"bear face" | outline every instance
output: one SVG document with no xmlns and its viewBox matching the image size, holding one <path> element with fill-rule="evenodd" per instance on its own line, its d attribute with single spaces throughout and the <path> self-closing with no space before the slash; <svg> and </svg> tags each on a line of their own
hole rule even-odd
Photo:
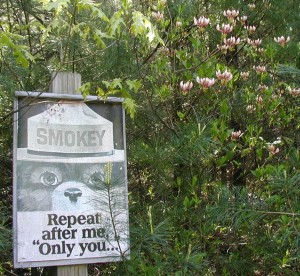
<svg viewBox="0 0 300 276">
<path fill-rule="evenodd" d="M 123 163 L 119 162 L 102 164 L 70 164 L 18 161 L 17 166 L 17 207 L 18 211 L 78 211 L 101 210 L 106 211 L 111 207 L 117 209 L 124 209 L 126 205 L 126 183 L 124 183 L 125 175 Z"/>
</svg>

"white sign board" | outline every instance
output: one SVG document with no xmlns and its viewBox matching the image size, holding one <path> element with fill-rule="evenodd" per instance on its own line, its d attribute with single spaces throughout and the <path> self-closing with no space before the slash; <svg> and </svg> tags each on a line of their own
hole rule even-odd
<svg viewBox="0 0 300 276">
<path fill-rule="evenodd" d="M 125 122 L 121 99 L 115 98 L 109 98 L 105 102 L 93 97 L 89 97 L 85 100 L 80 96 L 45 93 L 41 95 L 35 92 L 16 92 L 15 107 L 17 111 L 15 115 L 14 150 L 14 267 L 30 267 L 119 261 L 129 257 L 129 237 L 126 158 L 125 143 Z"/>
</svg>

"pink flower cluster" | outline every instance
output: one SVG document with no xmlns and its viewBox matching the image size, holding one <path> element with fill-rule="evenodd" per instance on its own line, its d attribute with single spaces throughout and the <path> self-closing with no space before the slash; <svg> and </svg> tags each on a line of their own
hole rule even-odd
<svg viewBox="0 0 300 276">
<path fill-rule="evenodd" d="M 259 105 L 263 103 L 263 98 L 261 96 L 257 96 L 256 99 L 257 104 L 259 104 Z"/>
<path fill-rule="evenodd" d="M 197 77 L 196 79 L 197 83 L 201 85 L 204 89 L 206 89 L 210 87 L 215 83 L 215 79 L 213 78 L 209 79 L 211 78 L 203 78 Z"/>
<path fill-rule="evenodd" d="M 237 45 L 240 44 L 240 38 L 236 38 L 232 36 L 229 38 L 228 39 L 224 38 L 224 44 L 228 46 L 230 48 L 232 48 Z"/>
<path fill-rule="evenodd" d="M 229 81 L 232 79 L 233 75 L 229 72 L 226 69 L 222 74 L 220 70 L 219 69 L 216 73 L 217 78 L 220 80 L 222 85 L 224 85 Z"/>
<path fill-rule="evenodd" d="M 229 48 L 229 46 L 225 44 L 226 45 L 217 45 L 217 47 L 221 52 L 226 53 Z"/>
<path fill-rule="evenodd" d="M 186 94 L 192 89 L 193 85 L 194 84 L 190 81 L 187 81 L 185 84 L 182 80 L 180 83 L 180 87 L 183 93 Z"/>
<path fill-rule="evenodd" d="M 210 20 L 210 19 L 203 16 L 199 17 L 198 20 L 195 16 L 194 19 L 194 25 L 198 26 L 201 29 L 203 29 L 209 24 Z"/>
<path fill-rule="evenodd" d="M 240 75 L 241 76 L 243 80 L 247 80 L 249 76 L 249 72 L 248 71 L 246 72 L 241 72 Z"/>
<path fill-rule="evenodd" d="M 163 13 L 162 13 L 158 11 L 156 12 L 152 12 L 152 17 L 158 21 L 163 20 L 164 16 Z"/>
<path fill-rule="evenodd" d="M 237 17 L 239 15 L 239 11 L 233 10 L 226 10 L 228 11 L 224 11 L 223 14 L 225 16 L 229 19 L 233 19 Z"/>
<path fill-rule="evenodd" d="M 257 73 L 262 73 L 266 71 L 266 67 L 264 66 L 259 65 L 257 66 L 254 65 L 253 68 Z"/>
<path fill-rule="evenodd" d="M 237 19 L 243 24 L 245 24 L 248 18 L 247 16 L 242 16 Z"/>
<path fill-rule="evenodd" d="M 288 90 L 291 95 L 295 97 L 300 95 L 300 88 L 290 88 L 289 86 Z"/>
<path fill-rule="evenodd" d="M 222 73 L 219 69 L 216 73 L 216 76 L 218 80 L 220 80 L 222 85 L 224 85 L 229 81 L 232 79 L 233 75 L 229 72 L 226 70 Z M 197 83 L 198 83 L 205 89 L 209 88 L 210 87 L 215 84 L 215 79 L 213 78 L 203 78 L 197 77 L 196 79 Z"/>
<path fill-rule="evenodd" d="M 268 86 L 264 85 L 265 84 L 261 84 L 258 86 L 258 90 L 260 90 L 262 92 L 267 91 L 269 89 Z"/>
<path fill-rule="evenodd" d="M 247 40 L 248 44 L 249 44 L 255 48 L 260 45 L 261 45 L 262 41 L 261 39 L 252 40 L 248 38 Z"/>
<path fill-rule="evenodd" d="M 287 44 L 286 43 L 290 41 L 290 37 L 289 36 L 286 38 L 283 36 L 279 37 L 274 37 L 274 41 L 278 43 L 283 47 Z"/>
<path fill-rule="evenodd" d="M 177 21 L 176 24 L 177 29 L 178 28 L 182 27 L 182 22 L 181 21 Z"/>
<path fill-rule="evenodd" d="M 256 30 L 256 26 L 245 26 L 244 28 L 250 32 L 251 34 L 255 32 Z"/>
<path fill-rule="evenodd" d="M 246 111 L 250 113 L 254 112 L 256 109 L 257 108 L 253 105 L 249 105 L 246 107 Z"/>
<path fill-rule="evenodd" d="M 231 132 L 231 138 L 234 140 L 236 140 L 242 136 L 244 134 L 240 131 L 242 130 Z"/>
<path fill-rule="evenodd" d="M 217 24 L 216 29 L 220 32 L 225 35 L 226 34 L 228 34 L 232 32 L 233 28 L 234 27 L 229 24 L 225 24 L 223 23 L 221 27 L 219 26 L 221 25 Z"/>
<path fill-rule="evenodd" d="M 217 45 L 217 48 L 221 51 L 225 53 L 228 51 L 226 50 L 228 50 L 232 51 L 236 45 L 240 44 L 240 38 L 237 38 L 232 36 L 228 39 L 224 38 L 224 44 L 222 45 Z"/>
<path fill-rule="evenodd" d="M 270 144 L 268 150 L 269 148 L 269 151 L 271 155 L 276 155 L 274 154 L 279 153 L 280 149 L 279 151 L 279 148 L 277 148 L 272 144 Z"/>
</svg>

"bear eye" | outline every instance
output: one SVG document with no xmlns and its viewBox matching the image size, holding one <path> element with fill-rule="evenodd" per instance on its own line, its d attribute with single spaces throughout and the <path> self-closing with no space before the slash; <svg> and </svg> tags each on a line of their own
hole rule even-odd
<svg viewBox="0 0 300 276">
<path fill-rule="evenodd" d="M 94 172 L 90 177 L 89 182 L 90 184 L 99 186 L 100 185 L 104 184 L 104 179 L 103 174 L 100 173 L 102 172 Z"/>
<path fill-rule="evenodd" d="M 53 186 L 58 184 L 59 182 L 58 178 L 54 173 L 46 171 L 47 172 L 45 172 L 41 174 L 40 179 L 42 183 L 43 184 L 47 186 Z"/>
</svg>

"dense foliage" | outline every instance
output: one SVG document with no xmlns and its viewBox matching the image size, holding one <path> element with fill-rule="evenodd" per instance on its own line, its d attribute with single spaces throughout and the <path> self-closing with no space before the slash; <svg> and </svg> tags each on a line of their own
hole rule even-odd
<svg viewBox="0 0 300 276">
<path fill-rule="evenodd" d="M 1 188 L 0 215 L 0 274 L 21 275 L 27 271 L 13 271 L 11 238 L 12 134 L 13 92 L 17 90 L 34 91 L 47 91 L 51 81 L 51 71 L 76 71 L 82 75 L 83 83 L 81 91 L 84 95 L 91 94 L 102 96 L 116 95 L 126 98 L 124 105 L 127 111 L 127 134 L 131 244 L 131 260 L 123 263 L 90 266 L 90 275 L 298 275 L 300 271 L 300 138 L 299 108 L 300 90 L 300 5 L 297 0 L 262 0 L 258 1 L 234 0 L 193 0 L 121 1 L 63 0 L 8 0 L 0 2 L 0 130 Z"/>
</svg>

